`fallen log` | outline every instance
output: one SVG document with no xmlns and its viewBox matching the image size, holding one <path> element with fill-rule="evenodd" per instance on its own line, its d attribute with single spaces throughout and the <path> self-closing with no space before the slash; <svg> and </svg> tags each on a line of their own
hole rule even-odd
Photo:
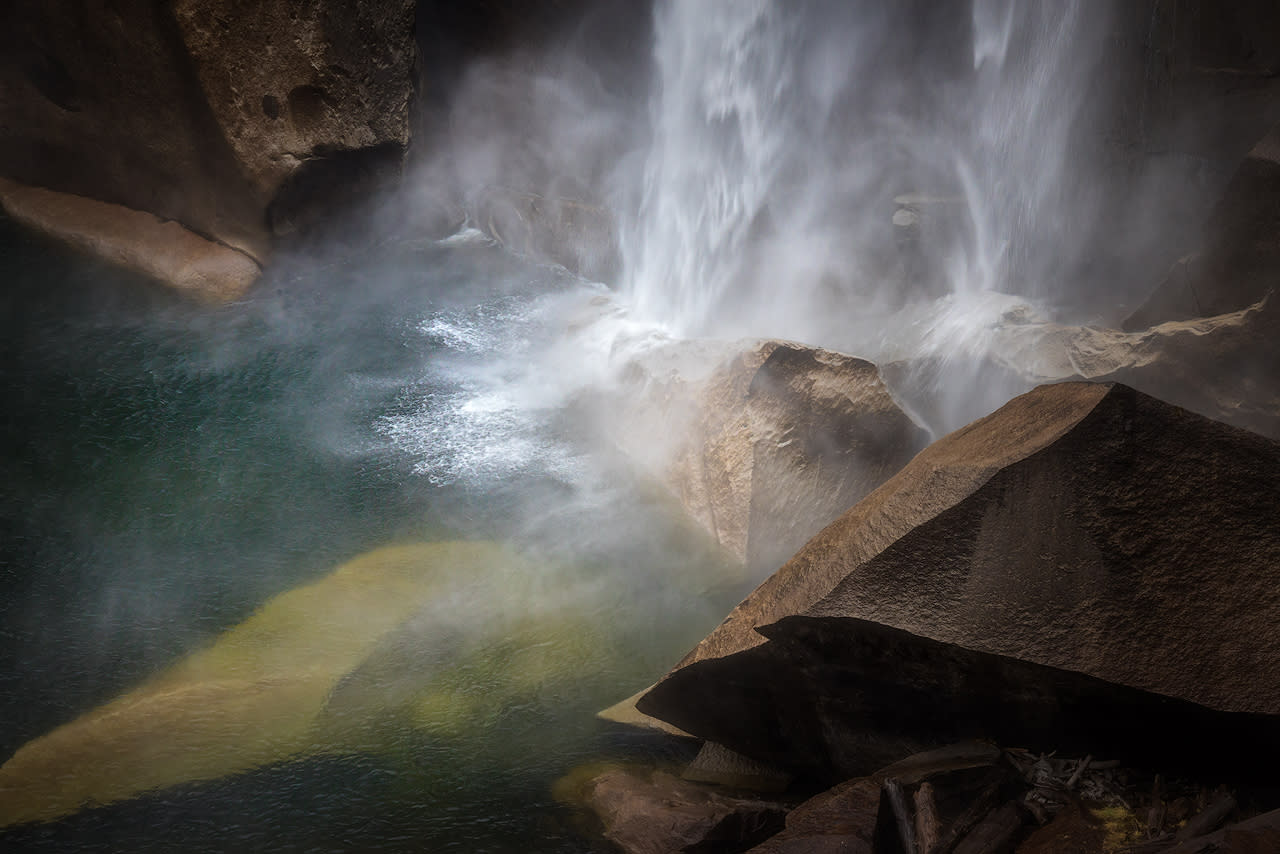
<svg viewBox="0 0 1280 854">
<path fill-rule="evenodd" d="M 915 809 L 916 850 L 919 854 L 929 854 L 938 843 L 940 832 L 940 823 L 937 812 L 936 798 L 932 784 L 925 782 L 919 786 L 913 797 Z"/>
<path fill-rule="evenodd" d="M 1179 841 L 1183 841 L 1209 833 L 1219 827 L 1236 808 L 1237 803 L 1233 795 L 1229 793 L 1223 793 L 1216 798 L 1205 810 L 1190 819 L 1187 823 L 1174 837 Z"/>
</svg>

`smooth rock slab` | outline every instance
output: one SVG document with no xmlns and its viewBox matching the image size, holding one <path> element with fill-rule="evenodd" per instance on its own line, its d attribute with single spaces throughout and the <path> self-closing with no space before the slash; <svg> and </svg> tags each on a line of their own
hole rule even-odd
<svg viewBox="0 0 1280 854">
<path fill-rule="evenodd" d="M 137 273 L 202 301 L 221 302 L 238 298 L 246 292 L 258 278 L 261 272 L 255 261 L 242 252 L 200 237 L 176 222 L 162 220 L 152 214 L 86 198 L 35 187 L 28 187 L 0 177 L 0 207 L 13 219 L 66 244 L 115 265 Z"/>
</svg>

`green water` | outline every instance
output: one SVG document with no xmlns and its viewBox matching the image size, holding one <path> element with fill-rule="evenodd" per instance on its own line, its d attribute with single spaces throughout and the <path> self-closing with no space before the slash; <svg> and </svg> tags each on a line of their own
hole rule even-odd
<svg viewBox="0 0 1280 854">
<path fill-rule="evenodd" d="M 326 577 L 339 565 L 386 545 L 454 540 L 498 542 L 528 562 L 530 613 L 555 616 L 554 644 L 528 621 L 492 620 L 494 593 L 474 584 L 446 603 L 459 624 L 444 634 L 406 623 L 344 685 L 372 677 L 397 686 L 384 705 L 361 694 L 359 739 L 337 734 L 333 751 L 314 750 L 226 777 L 186 782 L 52 821 L 0 830 L 0 849 L 20 851 L 507 851 L 587 851 L 601 846 L 550 793 L 551 782 L 575 765 L 601 757 L 676 752 L 680 747 L 598 723 L 593 712 L 648 684 L 715 623 L 742 591 L 724 583 L 723 568 L 655 490 L 634 483 L 624 464 L 601 451 L 568 403 L 540 408 L 506 433 L 464 436 L 468 422 L 433 418 L 432 400 L 450 406 L 477 377 L 505 389 L 503 359 L 538 345 L 539 328 L 520 313 L 537 298 L 583 287 L 565 274 L 526 265 L 491 248 L 381 245 L 336 257 L 285 260 L 246 302 L 215 309 L 192 306 L 155 287 L 58 249 L 0 221 L 0 278 L 4 278 L 0 373 L 4 398 L 0 574 L 0 757 L 130 691 L 234 630 L 273 597 Z M 423 334 L 424 319 L 497 317 L 481 346 L 454 349 L 446 336 Z M 432 428 L 408 444 L 379 426 L 405 418 Z M 468 442 L 484 451 L 478 464 L 466 452 Z M 493 344 L 509 330 L 517 345 Z M 510 455 L 528 446 L 529 464 Z"/>
</svg>

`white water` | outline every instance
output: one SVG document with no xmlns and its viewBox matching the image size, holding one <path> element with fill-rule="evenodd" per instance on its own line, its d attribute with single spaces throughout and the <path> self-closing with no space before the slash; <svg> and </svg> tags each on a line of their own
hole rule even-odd
<svg viewBox="0 0 1280 854">
<path fill-rule="evenodd" d="M 785 337 L 882 360 L 928 357 L 945 362 L 981 359 L 991 328 L 1016 300 L 987 296 L 993 292 L 1018 297 L 1044 316 L 1053 304 L 1071 303 L 1072 274 L 1086 250 L 1085 235 L 1100 211 L 1096 168 L 1078 133 L 1101 52 L 1106 23 L 1074 2 L 974 1 L 967 17 L 934 10 L 922 16 L 880 4 L 721 0 L 693 3 L 665 0 L 655 9 L 655 80 L 651 103 L 652 141 L 643 170 L 641 204 L 624 229 L 625 295 L 634 313 L 682 336 Z M 894 198 L 910 192 L 940 200 L 925 204 L 921 250 L 931 267 L 929 280 L 903 268 L 893 231 Z M 964 407 L 934 426 L 951 429 L 980 413 Z M 973 371 L 947 380 L 981 384 L 985 378 Z"/>
</svg>

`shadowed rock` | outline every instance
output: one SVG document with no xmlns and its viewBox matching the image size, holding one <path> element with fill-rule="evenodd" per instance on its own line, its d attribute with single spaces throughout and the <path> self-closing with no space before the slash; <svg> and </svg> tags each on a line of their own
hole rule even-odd
<svg viewBox="0 0 1280 854">
<path fill-rule="evenodd" d="M 1167 322 L 1209 317 L 1241 310 L 1259 301 L 1276 286 L 1276 273 L 1280 268 L 1280 124 L 1256 144 L 1234 174 L 1223 195 L 1211 213 L 1206 228 L 1206 241 L 1200 252 L 1178 262 L 1147 300 L 1123 322 L 1125 330 L 1137 330 Z"/>
<path fill-rule="evenodd" d="M 760 630 L 770 642 L 729 658 L 692 664 L 657 685 L 638 703 L 640 710 L 756 758 L 831 781 L 866 772 L 917 745 L 937 745 L 964 738 L 989 738 L 1039 751 L 1098 752 L 1143 767 L 1176 767 L 1190 771 L 1235 772 L 1256 778 L 1268 774 L 1237 757 L 1280 751 L 1280 716 L 1224 712 L 1081 674 L 943 643 L 872 622 L 844 617 L 794 616 Z M 1188 733 L 1211 733 L 1213 739 L 1188 739 Z"/>
<path fill-rule="evenodd" d="M 98 4 L 17 0 L 0 11 L 0 173 L 20 182 L 152 213 L 265 262 L 274 242 L 272 224 L 295 224 L 315 216 L 303 207 L 344 200 L 313 191 L 327 163 L 347 164 L 361 152 L 387 152 L 397 169 L 409 140 L 409 104 L 413 90 L 415 4 L 409 0 L 361 0 L 346 4 L 186 0 L 159 4 L 143 0 Z M 328 177 L 352 184 L 349 168 Z M 304 176 L 313 192 L 301 192 L 297 185 Z"/>
</svg>

